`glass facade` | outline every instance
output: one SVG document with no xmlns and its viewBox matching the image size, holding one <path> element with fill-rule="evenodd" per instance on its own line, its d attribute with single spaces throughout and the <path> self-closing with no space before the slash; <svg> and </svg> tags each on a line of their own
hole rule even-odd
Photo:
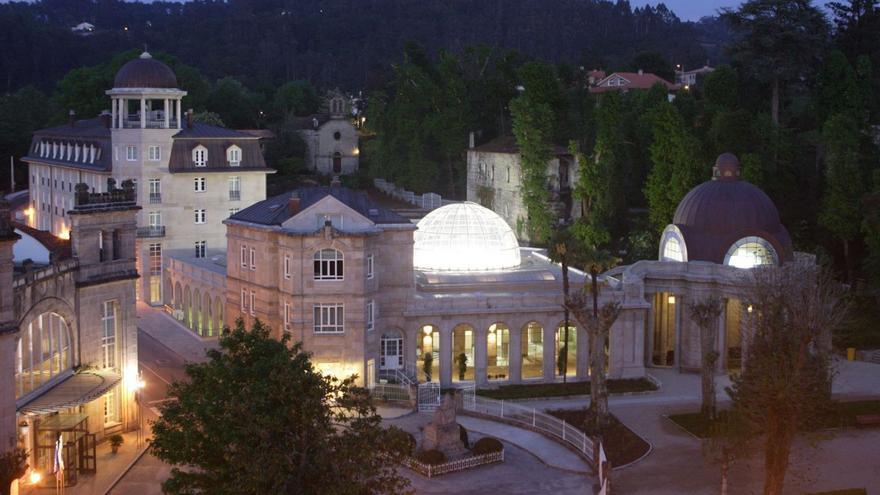
<svg viewBox="0 0 880 495">
<path fill-rule="evenodd" d="M 62 317 L 55 313 L 44 313 L 36 318 L 21 331 L 16 353 L 15 370 L 16 398 L 23 396 L 49 382 L 64 371 L 72 368 L 72 347 L 71 338 L 68 326 Z"/>
</svg>

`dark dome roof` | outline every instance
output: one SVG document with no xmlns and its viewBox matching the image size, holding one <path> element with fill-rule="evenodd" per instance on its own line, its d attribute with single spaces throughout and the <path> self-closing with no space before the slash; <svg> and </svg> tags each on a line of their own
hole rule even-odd
<svg viewBox="0 0 880 495">
<path fill-rule="evenodd" d="M 726 153 L 719 156 L 713 169 L 713 179 L 695 187 L 680 201 L 674 216 L 673 223 L 682 232 L 687 250 L 687 259 L 723 263 L 728 250 L 737 240 L 751 236 L 758 236 L 768 241 L 775 249 L 781 263 L 793 259 L 790 235 L 780 221 L 778 211 L 773 202 L 761 189 L 740 178 L 739 162 L 733 154 Z"/>
<path fill-rule="evenodd" d="M 172 69 L 162 62 L 154 59 L 148 52 L 143 52 L 139 58 L 130 61 L 123 65 L 117 73 L 114 82 L 114 88 L 177 88 L 177 79 Z"/>
</svg>

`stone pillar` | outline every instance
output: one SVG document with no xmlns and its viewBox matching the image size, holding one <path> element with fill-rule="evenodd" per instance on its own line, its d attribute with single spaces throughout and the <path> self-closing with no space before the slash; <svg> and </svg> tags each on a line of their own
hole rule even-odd
<svg viewBox="0 0 880 495">
<path fill-rule="evenodd" d="M 576 373 L 578 379 L 587 380 L 589 377 L 588 368 L 589 370 L 589 341 L 587 331 L 581 325 L 577 325 L 576 328 L 577 335 L 576 342 L 576 363 L 569 363 L 576 365 Z"/>
<path fill-rule="evenodd" d="M 116 127 L 117 117 L 116 118 L 117 112 L 117 101 L 114 97 L 111 100 L 111 128 L 115 128 Z"/>
<path fill-rule="evenodd" d="M 163 100 L 164 106 L 163 104 L 164 116 L 164 128 L 168 129 L 170 125 L 170 114 L 169 116 L 170 108 L 170 100 L 167 98 Z"/>
<path fill-rule="evenodd" d="M 452 329 L 447 325 L 441 325 L 439 330 L 440 342 L 439 356 L 440 358 L 439 368 L 440 372 L 440 382 L 442 387 L 450 387 L 452 384 L 453 362 L 452 355 Z"/>
<path fill-rule="evenodd" d="M 555 350 L 556 344 L 555 338 L 556 328 L 556 323 L 552 323 L 547 326 L 546 322 L 543 326 L 543 366 L 544 382 L 552 382 L 555 380 L 556 368 Z"/>
<path fill-rule="evenodd" d="M 177 128 L 180 129 L 181 127 L 181 99 L 177 99 L 176 102 L 176 114 Z"/>
<path fill-rule="evenodd" d="M 14 307 L 13 280 L 13 245 L 20 236 L 15 233 L 11 223 L 9 204 L 5 201 L 0 201 L 0 394 L 3 398 L 0 402 L 0 453 L 5 452 L 16 445 L 16 416 L 14 367 L 16 348 L 16 338 L 18 331 Z"/>
<path fill-rule="evenodd" d="M 140 100 L 140 115 L 141 129 L 145 129 L 146 127 L 146 107 L 145 98 L 142 97 Z"/>
<path fill-rule="evenodd" d="M 522 377 L 522 325 L 510 328 L 509 343 L 509 369 L 508 371 L 510 383 L 521 383 Z"/>
<path fill-rule="evenodd" d="M 402 333 L 403 335 L 403 347 L 404 361 L 405 365 L 413 365 L 416 369 L 414 370 L 418 381 L 423 380 L 423 371 L 418 362 L 418 357 L 416 353 L 416 347 L 421 341 L 422 336 L 419 329 L 413 332 L 405 328 Z"/>
<path fill-rule="evenodd" d="M 487 379 L 487 329 L 485 325 L 481 325 L 473 329 L 474 335 L 474 378 L 475 382 L 478 387 L 485 386 Z"/>
<path fill-rule="evenodd" d="M 719 358 L 716 362 L 716 372 L 722 373 L 726 370 L 727 362 L 726 343 L 727 299 L 721 299 L 722 303 L 722 310 L 718 318 L 718 333 L 716 337 L 716 350 L 719 354 Z"/>
<path fill-rule="evenodd" d="M 674 330 L 675 334 L 675 357 L 673 365 L 676 369 L 681 370 L 683 362 L 682 350 L 683 350 L 682 340 L 683 314 L 681 309 L 684 302 L 683 298 L 680 294 L 670 293 L 669 294 L 675 297 L 674 318 L 675 326 Z"/>
</svg>

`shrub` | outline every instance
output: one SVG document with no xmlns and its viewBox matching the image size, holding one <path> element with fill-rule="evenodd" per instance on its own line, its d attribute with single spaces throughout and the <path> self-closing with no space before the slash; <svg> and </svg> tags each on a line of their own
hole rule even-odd
<svg viewBox="0 0 880 495">
<path fill-rule="evenodd" d="M 460 440 L 465 447 L 465 448 L 469 448 L 470 445 L 467 431 L 463 426 L 459 424 L 459 430 Z"/>
<path fill-rule="evenodd" d="M 417 445 L 417 442 L 415 438 L 412 434 L 408 433 L 406 433 L 407 443 L 407 449 L 406 453 L 409 455 L 412 455 Z"/>
<path fill-rule="evenodd" d="M 491 437 L 484 437 L 477 441 L 473 446 L 472 451 L 474 455 L 483 455 L 496 452 L 503 450 L 503 444 L 498 440 Z"/>
<path fill-rule="evenodd" d="M 433 450 L 428 450 L 416 452 L 415 459 L 424 464 L 431 465 L 438 465 L 444 463 L 447 459 L 444 453 L 438 450 L 432 449 Z"/>
<path fill-rule="evenodd" d="M 124 438 L 119 434 L 113 434 L 108 438 L 110 445 L 117 448 L 123 444 L 124 440 Z"/>
</svg>

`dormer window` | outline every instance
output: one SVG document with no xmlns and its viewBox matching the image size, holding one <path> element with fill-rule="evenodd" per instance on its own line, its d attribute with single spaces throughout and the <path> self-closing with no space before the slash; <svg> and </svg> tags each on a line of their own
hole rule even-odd
<svg viewBox="0 0 880 495">
<path fill-rule="evenodd" d="M 240 166 L 242 153 L 240 147 L 233 145 L 227 148 L 227 160 L 230 167 L 236 167 Z"/>
<path fill-rule="evenodd" d="M 196 167 L 207 167 L 207 157 L 208 153 L 206 147 L 199 145 L 194 148 L 192 152 L 192 156 L 193 162 Z"/>
</svg>

